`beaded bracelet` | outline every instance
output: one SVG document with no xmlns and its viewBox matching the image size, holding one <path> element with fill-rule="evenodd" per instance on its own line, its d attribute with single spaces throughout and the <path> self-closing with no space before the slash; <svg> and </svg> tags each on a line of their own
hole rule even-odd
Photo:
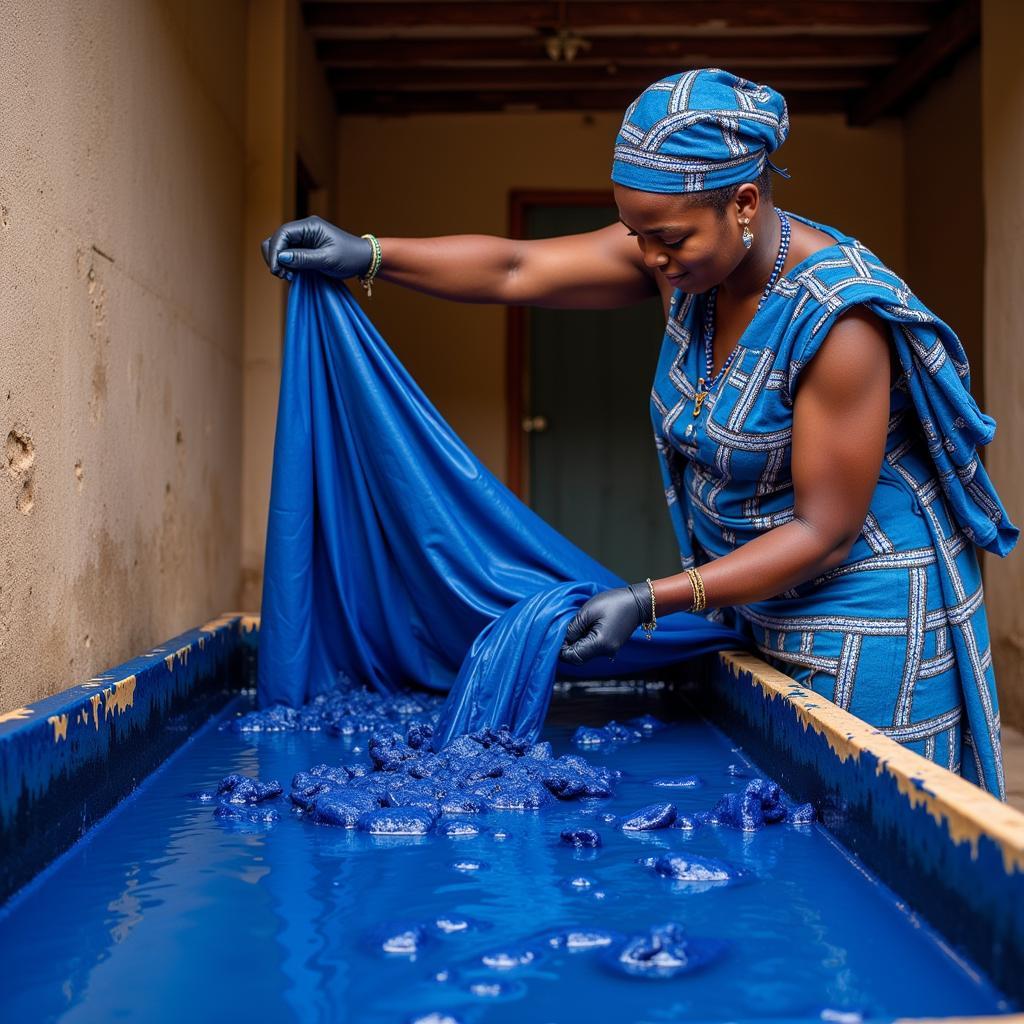
<svg viewBox="0 0 1024 1024">
<path fill-rule="evenodd" d="M 651 612 L 650 621 L 645 623 L 641 623 L 641 627 L 644 631 L 646 640 L 653 640 L 653 631 L 657 628 L 656 607 L 656 599 L 653 584 L 651 579 L 647 577 L 646 582 L 649 589 L 651 601 Z"/>
<path fill-rule="evenodd" d="M 695 613 L 705 610 L 707 606 L 705 587 L 701 576 L 699 572 L 696 568 L 689 568 L 686 572 L 691 583 L 694 597 L 693 604 L 690 610 Z"/>
<path fill-rule="evenodd" d="M 372 250 L 372 256 L 371 263 L 365 275 L 360 278 L 360 282 L 366 292 L 368 297 L 372 297 L 372 284 L 382 264 L 382 250 L 378 239 L 372 234 L 367 233 L 360 236 L 363 239 L 368 241 Z"/>
</svg>

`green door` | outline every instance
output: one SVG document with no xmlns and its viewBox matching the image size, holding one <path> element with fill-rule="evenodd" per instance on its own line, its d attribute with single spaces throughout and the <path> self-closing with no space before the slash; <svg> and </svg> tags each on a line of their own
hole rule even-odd
<svg viewBox="0 0 1024 1024">
<path fill-rule="evenodd" d="M 529 314 L 529 406 L 523 425 L 529 439 L 530 504 L 540 515 L 585 551 L 630 582 L 678 572 L 678 550 L 670 524 L 653 438 L 649 410 L 650 390 L 664 328 L 663 308 L 658 298 L 635 306 L 612 311 L 531 310 Z M 589 231 L 616 221 L 618 212 L 611 206 L 534 206 L 527 209 L 527 237 L 545 237 Z"/>
</svg>

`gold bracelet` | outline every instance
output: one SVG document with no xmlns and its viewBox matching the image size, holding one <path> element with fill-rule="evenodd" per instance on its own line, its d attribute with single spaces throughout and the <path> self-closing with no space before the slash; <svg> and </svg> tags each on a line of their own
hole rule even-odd
<svg viewBox="0 0 1024 1024">
<path fill-rule="evenodd" d="M 647 577 L 646 582 L 649 589 L 651 600 L 651 614 L 650 621 L 646 623 L 642 623 L 641 627 L 644 631 L 646 639 L 653 640 L 653 631 L 657 628 L 656 607 L 656 599 L 653 584 L 651 579 Z"/>
<path fill-rule="evenodd" d="M 699 572 L 696 568 L 691 568 L 686 570 L 689 579 L 693 590 L 693 604 L 690 610 L 692 612 L 698 613 L 706 609 L 707 605 L 706 594 L 704 584 L 701 576 Z"/>
<path fill-rule="evenodd" d="M 360 282 L 366 292 L 368 297 L 372 297 L 372 284 L 382 264 L 382 250 L 379 241 L 374 235 L 368 233 L 360 236 L 362 239 L 366 240 L 370 243 L 372 251 L 372 258 L 370 266 L 364 276 L 360 278 Z"/>
</svg>

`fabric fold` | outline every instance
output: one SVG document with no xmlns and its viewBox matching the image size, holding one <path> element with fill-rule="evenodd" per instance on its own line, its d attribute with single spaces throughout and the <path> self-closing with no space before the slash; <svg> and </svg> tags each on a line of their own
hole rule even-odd
<svg viewBox="0 0 1024 1024">
<path fill-rule="evenodd" d="M 483 466 L 432 406 L 346 289 L 314 274 L 302 274 L 291 285 L 276 435 L 267 539 L 258 674 L 260 703 L 298 705 L 348 679 L 386 692 L 410 685 L 451 692 L 441 725 L 451 735 L 488 725 L 508 725 L 521 735 L 536 735 L 543 721 L 556 673 L 573 679 L 620 676 L 666 667 L 702 653 L 744 645 L 738 634 L 700 617 L 681 613 L 663 618 L 651 642 L 636 634 L 613 660 L 575 668 L 557 662 L 567 621 L 590 595 L 623 582 L 530 510 Z"/>
</svg>

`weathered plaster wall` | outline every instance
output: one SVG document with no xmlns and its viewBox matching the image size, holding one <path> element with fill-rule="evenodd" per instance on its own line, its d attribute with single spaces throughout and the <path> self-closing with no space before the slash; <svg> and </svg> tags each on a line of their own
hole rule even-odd
<svg viewBox="0 0 1024 1024">
<path fill-rule="evenodd" d="M 69 0 L 59 3 L 6 0 L 0 27 L 0 84 L 4 110 L 0 170 L 0 441 L 0 712 L 84 679 L 234 604 L 238 587 L 242 347 L 240 249 L 244 198 L 245 4 L 243 0 Z"/>
<path fill-rule="evenodd" d="M 313 177 L 316 185 L 312 205 L 313 212 L 332 220 L 334 216 L 334 202 L 337 173 L 337 116 L 335 112 L 333 95 L 327 85 L 324 68 L 317 60 L 313 38 L 302 28 L 297 7 L 293 7 L 294 28 L 295 92 L 295 148 L 302 161 Z"/>
<path fill-rule="evenodd" d="M 313 211 L 332 218 L 336 177 L 336 118 L 322 69 L 316 62 L 312 41 L 302 27 L 296 0 L 249 0 L 247 45 L 246 200 L 242 262 L 244 277 L 244 371 L 240 607 L 258 611 L 261 597 L 264 551 L 280 373 L 287 284 L 269 275 L 260 253 L 260 242 L 283 222 L 294 218 L 296 159 L 299 155 L 319 187 L 313 198 Z"/>
<path fill-rule="evenodd" d="M 609 187 L 610 153 L 619 122 L 619 115 L 503 114 L 417 116 L 406 119 L 342 118 L 339 123 L 339 170 L 336 206 L 339 224 L 357 233 L 418 236 L 458 232 L 506 233 L 509 189 L 601 189 Z M 382 282 L 367 305 L 372 318 L 441 411 L 489 467 L 502 477 L 505 473 L 504 309 L 445 303 Z M 777 156 L 793 177 L 778 184 L 779 199 L 787 208 L 829 222 L 861 238 L 901 271 L 905 263 L 903 137 L 899 121 L 883 122 L 869 129 L 850 129 L 840 116 L 795 117 L 790 139 Z"/>
<path fill-rule="evenodd" d="M 979 402 L 984 400 L 983 329 L 985 235 L 982 191 L 981 74 L 980 47 L 961 57 L 951 69 L 931 82 L 926 93 L 908 110 L 904 119 L 906 147 L 907 280 L 917 295 L 960 334 L 972 368 L 972 389 Z"/>
<path fill-rule="evenodd" d="M 998 419 L 999 434 L 988 452 L 987 465 L 1016 524 L 1024 523 L 1024 475 L 1021 471 L 1021 448 L 1024 443 L 1024 360 L 1022 356 L 1024 317 L 1021 289 L 1024 278 L 1024 202 L 1021 191 L 1021 168 L 1024 164 L 1024 67 L 1018 45 L 1024 31 L 1024 9 L 1017 0 L 985 0 L 982 10 L 982 120 L 986 241 L 985 258 L 985 389 L 987 410 Z M 1024 554 L 1020 549 L 1006 560 L 986 559 L 987 604 L 1004 722 L 1024 728 Z"/>
<path fill-rule="evenodd" d="M 241 608 L 259 609 L 280 368 L 286 295 L 285 286 L 269 274 L 260 254 L 260 242 L 292 214 L 295 177 L 294 142 L 294 21 L 286 7 L 277 0 L 250 0 L 247 48 L 248 62 L 246 140 L 246 205 L 242 260 L 244 271 L 244 372 L 241 537 Z"/>
<path fill-rule="evenodd" d="M 776 178 L 775 191 L 779 206 L 843 230 L 861 241 L 897 271 L 903 273 L 906 265 L 906 215 L 903 186 L 905 161 L 903 127 L 901 120 L 886 118 L 866 128 L 850 127 L 841 115 L 805 116 L 793 116 L 789 139 L 772 159 L 791 174 L 790 180 Z"/>
</svg>

